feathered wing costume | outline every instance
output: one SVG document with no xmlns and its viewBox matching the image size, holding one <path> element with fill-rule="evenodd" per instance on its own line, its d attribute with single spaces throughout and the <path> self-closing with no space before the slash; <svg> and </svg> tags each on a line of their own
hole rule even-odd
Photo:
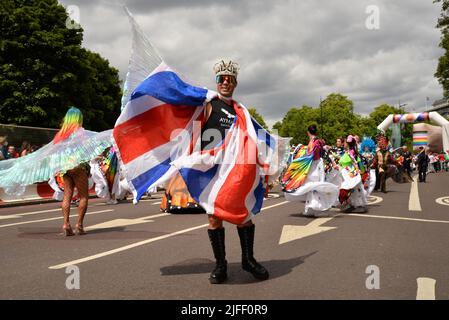
<svg viewBox="0 0 449 320">
<path fill-rule="evenodd" d="M 25 191 L 25 186 L 38 182 L 46 181 L 60 173 L 63 173 L 77 166 L 82 163 L 88 162 L 93 158 L 99 155 L 107 148 L 111 145 L 111 140 L 112 130 L 103 131 L 99 133 L 86 130 L 82 127 L 82 115 L 79 109 L 72 107 L 68 111 L 64 119 L 63 125 L 52 141 L 43 147 L 34 152 L 23 157 L 0 162 L 0 188 L 4 188 L 7 194 L 19 196 Z"/>
</svg>

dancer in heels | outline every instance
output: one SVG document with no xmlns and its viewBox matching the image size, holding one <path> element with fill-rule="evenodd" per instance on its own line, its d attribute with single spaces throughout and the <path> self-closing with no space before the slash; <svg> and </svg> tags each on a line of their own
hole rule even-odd
<svg viewBox="0 0 449 320">
<path fill-rule="evenodd" d="M 36 151 L 20 158 L 2 161 L 0 165 L 0 188 L 4 189 L 8 195 L 19 196 L 23 194 L 26 186 L 38 182 L 47 181 L 57 176 L 62 176 L 64 187 L 62 210 L 64 219 L 63 234 L 69 236 L 74 234 L 69 221 L 70 207 L 75 187 L 78 191 L 79 202 L 78 209 L 78 218 L 75 233 L 84 234 L 83 224 L 88 202 L 88 189 L 89 167 L 88 162 L 99 155 L 112 144 L 112 130 L 104 131 L 99 133 L 86 130 L 82 127 L 83 123 L 83 115 L 79 109 L 71 107 L 65 115 L 61 128 L 50 143 Z"/>
</svg>

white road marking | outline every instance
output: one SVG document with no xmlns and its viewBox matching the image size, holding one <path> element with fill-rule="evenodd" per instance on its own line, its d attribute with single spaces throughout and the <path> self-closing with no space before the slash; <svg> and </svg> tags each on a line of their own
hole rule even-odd
<svg viewBox="0 0 449 320">
<path fill-rule="evenodd" d="M 435 300 L 435 290 L 436 280 L 431 278 L 417 278 L 417 293 L 416 300 Z"/>
<path fill-rule="evenodd" d="M 423 219 L 409 218 L 403 217 L 387 216 L 383 216 L 364 214 L 344 214 L 347 216 L 353 216 L 371 218 L 391 219 L 397 220 L 401 220 L 412 221 L 422 222 L 441 223 L 449 224 L 449 221 L 443 220 L 435 220 Z"/>
<path fill-rule="evenodd" d="M 410 194 L 409 199 L 409 211 L 422 211 L 421 205 L 420 204 L 418 188 L 418 176 L 415 175 L 411 184 Z"/>
<path fill-rule="evenodd" d="M 12 219 L 21 218 L 21 216 L 17 215 L 0 215 L 0 220 Z"/>
<path fill-rule="evenodd" d="M 10 224 L 0 225 L 0 228 L 8 227 L 13 226 L 25 224 L 28 224 L 42 222 L 56 220 L 62 220 L 62 214 L 60 217 L 50 218 L 22 222 L 12 223 Z M 115 211 L 111 209 L 108 210 L 104 210 L 91 212 L 86 213 L 86 215 L 108 212 Z M 72 214 L 74 215 L 70 215 L 70 217 L 74 217 L 78 215 L 76 214 Z"/>
<path fill-rule="evenodd" d="M 368 198 L 368 205 L 373 205 L 379 203 L 383 201 L 383 198 L 382 197 L 370 195 Z"/>
<path fill-rule="evenodd" d="M 151 222 L 155 221 L 150 219 L 152 219 L 165 216 L 169 216 L 171 214 L 167 213 L 161 213 L 163 214 L 150 215 L 150 216 L 133 219 L 116 219 L 102 223 L 90 226 L 85 228 L 86 232 L 87 231 L 98 229 L 105 229 L 110 228 L 121 227 L 138 224 L 139 224 Z"/>
<path fill-rule="evenodd" d="M 207 227 L 210 224 L 201 225 L 185 229 L 178 231 L 165 235 L 145 240 L 128 245 L 111 250 L 100 253 L 83 258 L 75 260 L 61 264 L 49 267 L 49 269 L 61 269 L 71 265 L 77 265 L 81 263 L 93 260 L 100 258 L 120 252 L 151 243 L 156 241 L 161 240 L 185 233 L 195 230 Z M 280 203 L 266 207 L 262 208 L 261 211 L 278 206 L 288 203 L 288 200 Z"/>
<path fill-rule="evenodd" d="M 160 201 L 158 202 L 152 203 L 152 205 L 157 205 L 163 203 Z"/>
<path fill-rule="evenodd" d="M 9 216 L 12 218 L 16 218 L 16 216 L 20 217 L 24 217 L 26 216 L 39 214 L 43 213 L 56 212 L 60 212 L 61 210 L 61 208 L 56 208 L 58 209 L 52 209 L 36 211 L 23 213 L 19 213 L 12 215 Z M 9 217 L 7 216 L 0 216 L 0 219 L 8 219 L 4 217 Z M 98 206 L 98 204 L 92 204 L 94 205 L 89 205 L 89 207 L 96 206 Z M 76 207 L 71 207 L 71 209 L 74 209 Z"/>
<path fill-rule="evenodd" d="M 314 220 L 305 226 L 284 225 L 279 242 L 281 244 L 300 239 L 313 235 L 334 229 L 337 227 L 321 227 L 321 225 L 333 219 L 333 217 L 328 218 L 318 218 Z"/>
<path fill-rule="evenodd" d="M 61 269 L 71 265 L 78 265 L 81 263 L 96 259 L 110 255 L 130 249 L 147 244 L 153 242 L 171 237 L 198 229 L 203 228 L 208 226 L 208 224 L 198 226 L 181 230 L 176 232 L 161 236 L 149 239 L 135 243 L 115 249 L 90 256 L 76 260 L 61 264 L 49 267 L 49 269 Z"/>
<path fill-rule="evenodd" d="M 287 203 L 289 203 L 289 201 L 284 201 L 273 205 L 262 208 L 261 211 L 269 209 L 275 207 L 286 204 Z"/>
<path fill-rule="evenodd" d="M 437 201 L 435 202 L 441 205 L 444 205 L 449 206 L 449 196 L 444 197 L 438 198 L 434 201 Z"/>
<path fill-rule="evenodd" d="M 61 211 L 61 208 L 57 208 L 59 209 L 53 209 L 37 211 L 24 213 L 19 213 L 13 215 L 23 217 L 25 216 L 34 215 L 44 213 L 52 212 Z"/>
<path fill-rule="evenodd" d="M 321 225 L 329 221 L 334 218 L 343 214 L 339 213 L 330 217 L 322 218 L 324 217 L 317 218 L 306 226 L 288 225 L 284 225 L 280 237 L 279 244 L 283 244 L 291 241 L 301 239 L 310 236 L 337 228 L 338 227 L 322 227 Z M 375 196 L 370 196 L 368 200 L 369 201 L 368 205 L 372 205 L 383 201 L 383 198 Z M 330 215 L 326 212 L 339 212 L 342 211 L 338 208 L 330 208 L 329 210 L 321 213 L 321 215 Z M 315 217 L 319 217 L 319 215 L 315 215 Z"/>
<path fill-rule="evenodd" d="M 19 213 L 11 215 L 3 216 L 0 215 L 0 220 L 3 219 L 9 219 L 26 216 L 52 212 L 60 212 L 62 208 L 58 208 L 56 209 L 52 209 L 36 211 L 23 213 Z M 108 206 L 112 205 L 111 204 L 103 203 L 95 203 L 93 204 L 89 204 L 89 207 Z M 152 201 L 156 201 L 160 199 L 158 199 L 152 199 Z M 159 204 L 162 202 L 157 202 L 153 204 Z M 76 209 L 76 207 L 71 207 L 71 209 Z M 149 200 L 142 200 L 145 201 L 151 201 Z"/>
</svg>

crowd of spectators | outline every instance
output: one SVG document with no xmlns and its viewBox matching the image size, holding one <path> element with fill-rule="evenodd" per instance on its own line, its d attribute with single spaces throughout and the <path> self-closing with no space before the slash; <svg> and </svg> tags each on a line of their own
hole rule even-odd
<svg viewBox="0 0 449 320">
<path fill-rule="evenodd" d="M 7 138 L 6 136 L 0 136 L 0 160 L 6 160 L 21 157 L 33 152 L 37 150 L 39 147 L 35 145 L 31 145 L 28 141 L 23 141 L 22 146 L 19 148 L 13 145 L 8 143 Z"/>
</svg>

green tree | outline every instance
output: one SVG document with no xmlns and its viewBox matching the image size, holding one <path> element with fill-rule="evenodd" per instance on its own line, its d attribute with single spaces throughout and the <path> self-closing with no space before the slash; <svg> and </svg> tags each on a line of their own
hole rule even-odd
<svg viewBox="0 0 449 320">
<path fill-rule="evenodd" d="M 444 53 L 439 59 L 435 76 L 437 78 L 443 89 L 443 93 L 446 98 L 449 98 L 449 9 L 449 0 L 434 0 L 434 3 L 441 3 L 441 13 L 437 23 L 436 27 L 440 29 L 441 33 L 440 43 L 439 45 L 444 51 Z"/>
<path fill-rule="evenodd" d="M 272 127 L 273 130 L 277 130 L 279 133 L 282 127 L 282 123 L 281 121 L 277 121 Z"/>
<path fill-rule="evenodd" d="M 0 48 L 0 122 L 24 125 L 48 127 L 58 127 L 69 106 L 73 105 L 83 110 L 85 127 L 89 129 L 102 130 L 112 127 L 120 111 L 121 88 L 117 70 L 109 66 L 109 62 L 97 54 L 81 47 L 83 29 L 66 28 L 66 23 L 68 16 L 63 6 L 55 0 L 2 0 L 0 6 L 0 29 L 1 33 Z"/>
<path fill-rule="evenodd" d="M 393 106 L 386 104 L 382 104 L 378 106 L 370 113 L 369 117 L 374 121 L 374 122 L 377 127 L 382 122 L 391 114 L 401 114 L 405 113 L 405 110 L 401 107 L 402 108 L 397 108 Z"/>
<path fill-rule="evenodd" d="M 284 117 L 279 127 L 279 123 L 276 124 L 276 128 L 281 136 L 288 137 L 292 137 L 291 143 L 294 144 L 303 143 L 307 143 L 308 140 L 306 131 L 308 126 L 312 124 L 316 124 L 316 119 L 318 114 L 317 109 L 313 109 L 312 107 L 304 105 L 300 108 L 293 108 L 288 111 Z"/>
<path fill-rule="evenodd" d="M 327 96 L 326 99 L 322 101 L 320 106 L 322 109 L 323 119 L 318 120 L 322 127 L 321 134 L 328 144 L 333 144 L 338 137 L 344 137 L 350 134 L 357 135 L 361 135 L 360 125 L 360 116 L 354 113 L 353 102 L 345 96 L 338 93 L 332 93 Z M 321 118 L 321 111 L 320 116 Z"/>
<path fill-rule="evenodd" d="M 250 114 L 262 127 L 268 131 L 269 130 L 268 127 L 265 122 L 263 117 L 257 112 L 256 108 L 249 108 L 248 110 Z"/>
<path fill-rule="evenodd" d="M 360 135 L 362 131 L 360 127 L 361 117 L 353 112 L 353 102 L 345 96 L 338 93 L 331 93 L 321 103 L 319 107 L 315 108 L 306 105 L 299 108 L 293 108 L 288 111 L 281 122 L 276 123 L 273 128 L 276 128 L 281 136 L 287 136 L 292 137 L 292 144 L 308 143 L 307 128 L 309 125 L 314 124 L 318 127 L 320 136 L 329 144 L 333 144 L 338 137 L 344 137 L 351 133 Z"/>
</svg>

